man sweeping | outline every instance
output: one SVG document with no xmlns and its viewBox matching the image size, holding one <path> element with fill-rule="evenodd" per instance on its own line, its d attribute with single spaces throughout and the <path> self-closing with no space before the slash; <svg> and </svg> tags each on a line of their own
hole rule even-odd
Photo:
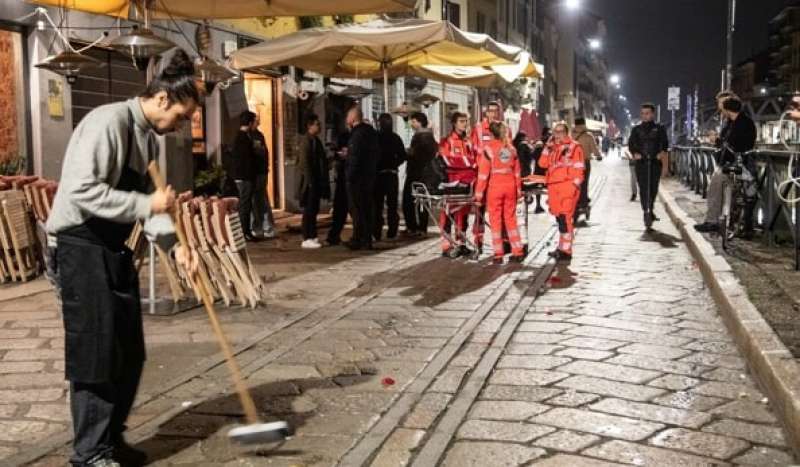
<svg viewBox="0 0 800 467">
<path fill-rule="evenodd" d="M 65 332 L 65 375 L 70 384 L 70 404 L 74 432 L 72 466 L 96 466 L 143 465 L 146 455 L 125 444 L 123 431 L 139 385 L 145 354 L 138 279 L 131 252 L 124 244 L 136 221 L 143 220 L 146 236 L 168 250 L 175 241 L 170 218 L 164 214 L 173 206 L 175 194 L 171 187 L 151 193 L 146 165 L 158 155 L 156 135 L 174 131 L 190 119 L 201 99 L 201 94 L 195 82 L 193 65 L 184 52 L 177 52 L 139 97 L 98 107 L 85 116 L 74 130 L 65 154 L 61 181 L 47 225 L 50 263 L 48 268 L 60 291 Z M 191 270 L 197 269 L 197 257 L 179 248 L 175 258 Z"/>
</svg>

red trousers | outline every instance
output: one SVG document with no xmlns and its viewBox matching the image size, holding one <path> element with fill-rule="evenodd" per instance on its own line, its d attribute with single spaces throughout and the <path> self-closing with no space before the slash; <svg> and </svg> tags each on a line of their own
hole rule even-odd
<svg viewBox="0 0 800 467">
<path fill-rule="evenodd" d="M 442 251 L 445 252 L 454 247 L 462 246 L 466 244 L 466 234 L 469 212 L 470 214 L 470 207 L 463 207 L 451 212 L 452 218 L 456 221 L 454 226 L 444 209 L 441 213 L 439 226 L 442 233 L 441 242 Z M 454 245 L 444 234 L 452 232 L 451 238 L 456 241 Z"/>
<path fill-rule="evenodd" d="M 555 216 L 558 223 L 560 235 L 558 249 L 563 252 L 571 255 L 574 236 L 574 215 L 580 195 L 580 188 L 576 186 L 574 182 L 570 181 L 554 183 L 548 185 L 548 202 L 551 213 Z"/>
<path fill-rule="evenodd" d="M 489 216 L 492 232 L 492 243 L 495 257 L 502 257 L 504 253 L 504 241 L 503 234 L 504 226 L 512 249 L 512 256 L 523 256 L 523 247 L 517 225 L 516 212 L 518 189 L 512 179 L 512 183 L 490 182 L 487 192 L 486 210 Z"/>
</svg>

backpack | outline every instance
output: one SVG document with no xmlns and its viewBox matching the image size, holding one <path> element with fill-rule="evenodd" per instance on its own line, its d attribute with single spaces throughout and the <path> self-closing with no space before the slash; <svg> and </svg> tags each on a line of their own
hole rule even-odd
<svg viewBox="0 0 800 467">
<path fill-rule="evenodd" d="M 447 167 L 443 158 L 436 155 L 424 169 L 423 174 L 422 181 L 426 186 L 430 194 L 442 194 L 443 192 L 441 185 L 448 182 Z"/>
</svg>

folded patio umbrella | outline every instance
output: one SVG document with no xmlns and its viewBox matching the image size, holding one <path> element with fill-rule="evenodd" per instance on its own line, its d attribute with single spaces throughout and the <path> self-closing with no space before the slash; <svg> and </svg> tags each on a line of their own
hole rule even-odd
<svg viewBox="0 0 800 467">
<path fill-rule="evenodd" d="M 520 78 L 542 78 L 544 74 L 543 66 L 535 63 L 527 52 L 522 51 L 516 63 L 508 65 L 476 66 L 457 66 L 425 65 L 414 67 L 412 71 L 415 75 L 447 83 L 486 88 L 493 88 L 502 87 L 511 83 Z"/>
<path fill-rule="evenodd" d="M 390 20 L 382 19 L 364 23 L 307 29 L 238 50 L 230 57 L 230 65 L 236 69 L 254 71 L 280 66 L 295 66 L 331 77 L 374 78 L 384 76 L 384 97 L 388 94 L 387 78 L 412 75 L 424 65 L 473 66 L 510 65 L 518 62 L 523 51 L 519 48 L 497 42 L 487 35 L 462 31 L 449 22 L 414 19 Z"/>
</svg>

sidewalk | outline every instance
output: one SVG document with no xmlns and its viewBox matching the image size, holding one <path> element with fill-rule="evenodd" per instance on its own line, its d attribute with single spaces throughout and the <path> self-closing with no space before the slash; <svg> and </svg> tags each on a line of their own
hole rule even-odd
<svg viewBox="0 0 800 467">
<path fill-rule="evenodd" d="M 494 266 L 439 258 L 435 240 L 345 261 L 285 280 L 273 290 L 282 297 L 259 316 L 272 319 L 240 349 L 239 358 L 263 420 L 289 420 L 296 434 L 285 442 L 247 450 L 229 445 L 224 433 L 242 417 L 225 368 L 218 360 L 187 381 L 166 381 L 143 392 L 144 403 L 135 409 L 129 439 L 148 452 L 153 465 L 230 466 L 506 466 L 522 465 L 567 466 L 650 465 L 787 465 L 793 463 L 780 427 L 718 316 L 715 305 L 690 254 L 663 212 L 657 233 L 644 236 L 639 204 L 628 202 L 628 167 L 615 160 L 595 165 L 594 219 L 578 233 L 573 264 L 556 268 L 544 256 L 554 232 L 550 216 L 531 216 L 532 253 L 523 265 Z M 62 466 L 69 451 L 65 445 L 31 466 Z M 185 342 L 172 348 L 173 355 L 194 350 L 200 343 Z"/>
</svg>

